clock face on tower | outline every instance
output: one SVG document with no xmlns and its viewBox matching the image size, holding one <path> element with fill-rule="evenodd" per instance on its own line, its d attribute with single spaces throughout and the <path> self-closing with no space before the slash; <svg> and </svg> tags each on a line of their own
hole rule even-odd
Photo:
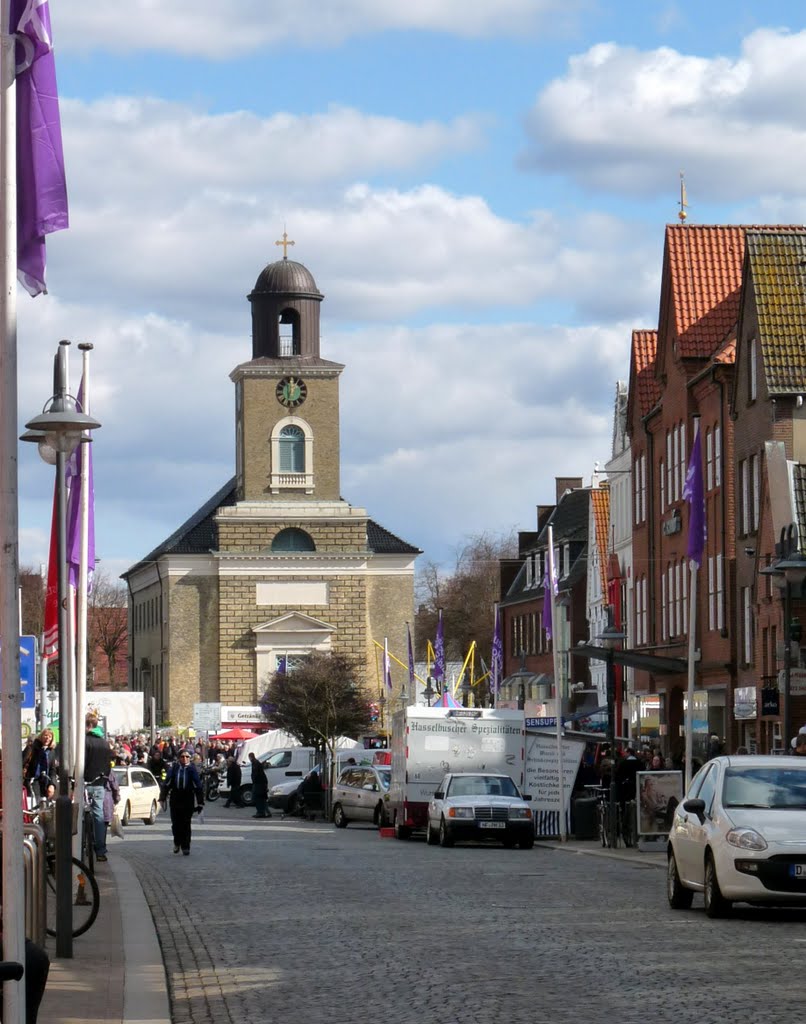
<svg viewBox="0 0 806 1024">
<path fill-rule="evenodd" d="M 276 388 L 276 396 L 279 403 L 287 408 L 296 408 L 304 402 L 307 396 L 307 387 L 304 381 L 300 378 L 289 376 L 279 381 Z"/>
</svg>

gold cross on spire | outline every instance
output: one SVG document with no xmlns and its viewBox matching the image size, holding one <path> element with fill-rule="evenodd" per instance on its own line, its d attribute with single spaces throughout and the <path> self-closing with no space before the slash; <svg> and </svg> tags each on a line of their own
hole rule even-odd
<svg viewBox="0 0 806 1024">
<path fill-rule="evenodd" d="M 284 226 L 284 229 L 282 239 L 275 242 L 275 245 L 279 246 L 283 246 L 283 259 L 287 259 L 287 250 L 288 246 L 294 246 L 295 244 L 294 240 L 289 241 L 288 238 L 287 233 Z"/>
<path fill-rule="evenodd" d="M 684 172 L 680 171 L 680 196 L 678 217 L 681 223 L 684 224 L 688 216 L 687 211 L 688 206 Z"/>
</svg>

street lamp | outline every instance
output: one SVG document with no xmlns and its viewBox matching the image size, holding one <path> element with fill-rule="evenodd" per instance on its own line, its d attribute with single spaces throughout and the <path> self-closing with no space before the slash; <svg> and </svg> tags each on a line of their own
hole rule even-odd
<svg viewBox="0 0 806 1024">
<path fill-rule="evenodd" d="M 791 701 L 790 696 L 792 659 L 791 654 L 792 638 L 792 594 L 794 589 L 798 596 L 802 596 L 802 588 L 806 575 L 806 557 L 794 548 L 794 539 L 790 538 L 788 553 L 772 565 L 760 570 L 760 574 L 769 575 L 781 593 L 783 603 L 784 633 L 784 672 L 781 717 L 782 740 L 785 754 L 789 752 L 791 725 Z"/>
<path fill-rule="evenodd" d="M 465 707 L 469 707 L 469 698 L 472 691 L 472 686 L 466 675 L 459 687 L 459 690 L 462 696 L 462 705 Z"/>
<path fill-rule="evenodd" d="M 625 639 L 625 634 L 613 624 L 611 610 L 608 625 L 597 638 L 606 652 L 607 741 L 610 749 L 611 765 L 609 796 L 609 845 L 614 850 L 617 845 L 617 799 L 616 776 L 616 739 L 615 678 L 614 653 Z"/>
<path fill-rule="evenodd" d="M 398 693 L 397 702 L 401 709 L 405 709 L 408 705 L 409 699 L 407 689 L 405 683 L 401 683 L 401 689 L 399 695 Z"/>
<path fill-rule="evenodd" d="M 423 694 L 427 701 L 427 705 L 430 709 L 432 701 L 436 695 L 436 691 L 434 687 L 434 680 L 432 676 L 428 674 L 426 681 L 426 685 Z"/>
<path fill-rule="evenodd" d="M 387 701 L 382 691 L 377 701 L 377 705 L 379 709 L 380 727 L 382 732 L 385 732 L 384 719 L 384 712 Z"/>
<path fill-rule="evenodd" d="M 58 622 L 59 655 L 58 660 L 59 722 L 59 787 L 55 810 L 56 867 L 56 956 L 72 958 L 72 849 L 72 800 L 70 795 L 68 771 L 69 744 L 71 733 L 67 712 L 69 707 L 67 665 L 68 651 L 67 630 L 68 596 L 66 517 L 67 497 L 65 475 L 66 459 L 84 439 L 84 432 L 99 428 L 101 423 L 78 411 L 76 400 L 67 391 L 67 348 L 71 342 L 61 340 L 54 362 L 54 392 L 41 413 L 26 424 L 27 429 L 20 440 L 38 443 L 41 456 L 47 462 L 56 466 L 58 576 L 59 613 Z"/>
</svg>

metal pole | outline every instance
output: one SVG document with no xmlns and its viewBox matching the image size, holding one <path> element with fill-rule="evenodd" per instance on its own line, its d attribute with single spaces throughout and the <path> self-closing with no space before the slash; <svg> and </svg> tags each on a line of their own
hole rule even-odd
<svg viewBox="0 0 806 1024">
<path fill-rule="evenodd" d="M 616 849 L 618 839 L 616 815 L 617 811 L 616 754 L 615 705 L 615 678 L 614 651 L 608 647 L 606 665 L 607 724 L 607 740 L 610 751 L 611 765 L 609 792 L 609 842 L 612 849 Z"/>
<path fill-rule="evenodd" d="M 785 584 L 783 592 L 784 616 L 784 681 L 782 699 L 782 742 L 784 755 L 791 753 L 790 741 L 791 723 L 791 702 L 790 698 L 791 686 L 791 629 L 792 611 L 791 588 L 789 580 L 785 577 Z"/>
<path fill-rule="evenodd" d="M 17 443 L 18 395 L 16 276 L 17 259 L 16 228 L 16 149 L 15 39 L 10 33 L 10 4 L 3 1 L 0 19 L 0 45 L 2 49 L 0 92 L 0 185 L 3 201 L 3 253 L 0 292 L 0 505 L 0 668 L 2 675 L 0 742 L 4 756 L 2 766 L 3 834 L 2 857 L 3 959 L 24 962 L 25 931 L 23 829 L 22 814 L 21 715 L 17 599 L 19 580 L 18 541 L 18 476 Z M 3 985 L 3 1020 L 10 1024 L 22 1024 L 26 1016 L 24 984 L 9 981 Z"/>
<path fill-rule="evenodd" d="M 150 699 L 150 744 L 152 748 L 156 741 L 156 699 L 153 695 Z"/>
<path fill-rule="evenodd" d="M 548 595 L 551 609 L 552 633 L 552 662 L 555 681 L 557 758 L 560 804 L 559 819 L 559 834 L 561 843 L 567 841 L 565 787 L 563 757 L 563 727 L 562 723 L 563 707 L 563 699 L 560 669 L 559 626 L 554 588 L 555 569 L 554 564 L 553 527 L 549 525 L 547 531 L 547 554 L 549 589 Z"/>
<path fill-rule="evenodd" d="M 688 657 L 687 686 L 687 696 L 685 720 L 685 790 L 688 791 L 692 780 L 694 689 L 695 683 L 696 655 L 697 592 L 697 575 L 698 567 L 694 561 L 689 561 L 690 576 L 689 591 Z"/>
<path fill-rule="evenodd" d="M 72 958 L 72 881 L 71 877 L 72 807 L 66 758 L 70 731 L 65 729 L 68 685 L 68 660 L 71 652 L 67 649 L 68 588 L 67 571 L 65 454 L 57 450 L 56 459 L 57 489 L 57 531 L 59 607 L 58 618 L 59 652 L 58 666 L 59 692 L 59 788 L 55 811 L 56 851 L 56 952 L 59 957 Z"/>
</svg>

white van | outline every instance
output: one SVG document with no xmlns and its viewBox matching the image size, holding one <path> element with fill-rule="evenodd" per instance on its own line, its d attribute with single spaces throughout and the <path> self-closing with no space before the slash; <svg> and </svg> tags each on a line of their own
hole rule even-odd
<svg viewBox="0 0 806 1024">
<path fill-rule="evenodd" d="M 295 779 L 301 782 L 304 777 L 316 763 L 316 748 L 298 746 L 266 751 L 256 757 L 266 769 L 269 791 L 274 785 Z M 240 792 L 241 801 L 248 806 L 253 805 L 251 763 L 248 759 L 244 762 L 239 762 L 242 770 L 242 780 Z M 229 790 L 225 783 L 220 792 L 228 794 Z"/>
</svg>

